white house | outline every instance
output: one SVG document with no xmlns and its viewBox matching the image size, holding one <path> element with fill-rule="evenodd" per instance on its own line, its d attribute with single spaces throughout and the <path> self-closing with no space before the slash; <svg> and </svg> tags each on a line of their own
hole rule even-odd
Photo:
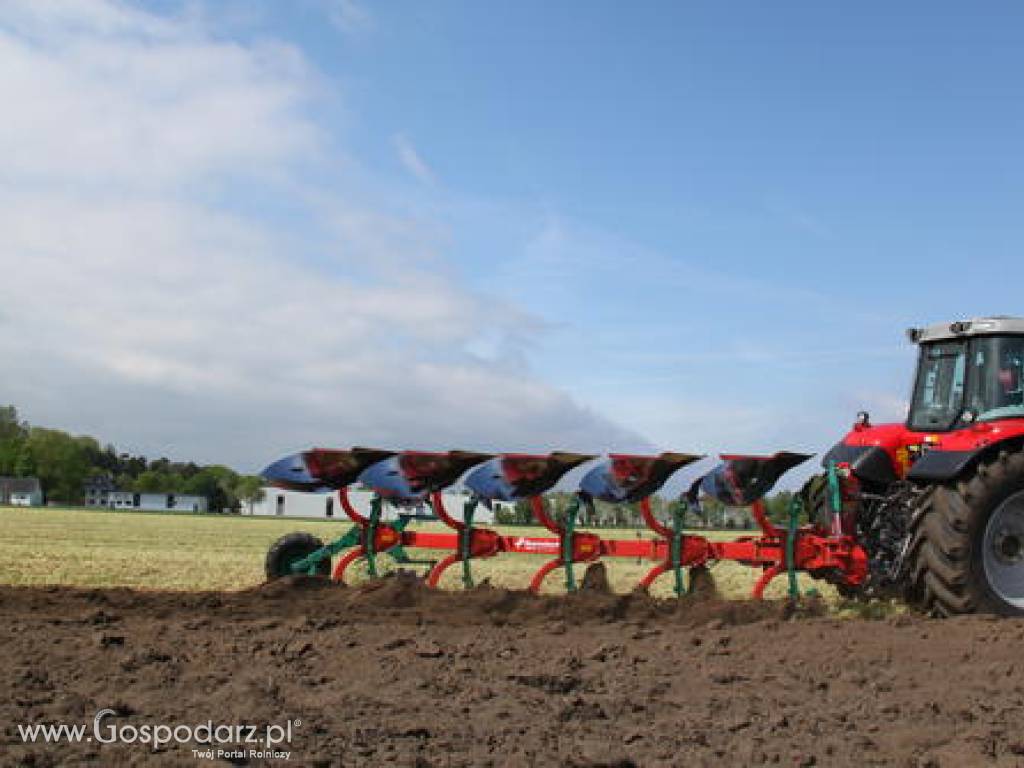
<svg viewBox="0 0 1024 768">
<path fill-rule="evenodd" d="M 208 500 L 202 496 L 194 495 L 159 493 L 137 493 L 129 491 L 109 490 L 97 490 L 93 488 L 87 488 L 85 496 L 86 506 L 91 507 L 124 510 L 157 511 L 208 512 Z"/>
<path fill-rule="evenodd" d="M 262 501 L 242 505 L 242 513 L 250 515 L 348 520 L 341 506 L 336 492 L 322 493 L 309 493 L 285 490 L 273 487 L 265 487 Z M 429 506 L 425 504 L 412 507 L 401 507 L 385 504 L 382 514 L 384 520 L 396 520 L 401 515 L 410 515 L 417 518 L 433 519 L 434 515 Z M 442 497 L 446 510 L 455 519 L 462 519 L 464 505 L 469 497 L 460 493 L 445 493 Z M 348 494 L 353 507 L 364 515 L 368 515 L 373 494 L 368 490 L 351 489 Z M 494 513 L 479 504 L 474 514 L 474 523 L 489 524 L 494 523 Z"/>
<path fill-rule="evenodd" d="M 0 477 L 0 505 L 5 505 L 27 507 L 41 506 L 43 502 L 43 495 L 40 481 L 36 478 L 18 478 Z"/>
</svg>

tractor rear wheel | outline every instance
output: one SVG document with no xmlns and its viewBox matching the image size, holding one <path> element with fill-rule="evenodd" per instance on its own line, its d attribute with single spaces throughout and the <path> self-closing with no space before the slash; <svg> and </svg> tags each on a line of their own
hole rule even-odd
<svg viewBox="0 0 1024 768">
<path fill-rule="evenodd" d="M 266 579 L 271 580 L 295 574 L 292 564 L 304 558 L 313 552 L 323 547 L 322 541 L 311 534 L 303 532 L 298 532 L 285 535 L 279 539 L 272 545 L 267 554 L 265 564 Z M 315 576 L 329 576 L 331 571 L 331 558 L 325 557 L 316 564 Z"/>
<path fill-rule="evenodd" d="M 982 612 L 1024 617 L 1024 452 L 1003 450 L 996 458 L 982 462 L 953 484 L 936 486 L 924 496 L 913 526 L 910 551 L 911 565 L 909 598 L 927 610 L 943 615 Z"/>
</svg>

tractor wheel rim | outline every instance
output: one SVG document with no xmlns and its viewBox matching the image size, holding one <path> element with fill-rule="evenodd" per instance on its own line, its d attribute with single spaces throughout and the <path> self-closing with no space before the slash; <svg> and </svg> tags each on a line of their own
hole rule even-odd
<svg viewBox="0 0 1024 768">
<path fill-rule="evenodd" d="M 1016 609 L 1024 608 L 1024 492 L 1020 492 L 1006 499 L 991 515 L 986 526 L 983 543 L 983 565 L 988 583 L 997 596 Z"/>
</svg>

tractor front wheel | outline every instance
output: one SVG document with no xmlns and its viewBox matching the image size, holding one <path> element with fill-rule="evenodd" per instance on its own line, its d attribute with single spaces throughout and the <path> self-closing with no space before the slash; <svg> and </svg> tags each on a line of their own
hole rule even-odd
<svg viewBox="0 0 1024 768">
<path fill-rule="evenodd" d="M 317 550 L 323 547 L 322 541 L 311 534 L 303 532 L 286 534 L 272 545 L 267 554 L 265 564 L 266 579 L 271 580 L 295 574 L 292 565 Z M 325 557 L 316 563 L 314 576 L 330 576 L 331 568 L 331 562 L 329 557 Z"/>
<path fill-rule="evenodd" d="M 910 598 L 926 609 L 942 615 L 982 612 L 1024 617 L 1024 452 L 1004 450 L 994 459 L 981 463 L 955 483 L 934 487 L 924 497 L 912 531 L 911 548 Z"/>
</svg>

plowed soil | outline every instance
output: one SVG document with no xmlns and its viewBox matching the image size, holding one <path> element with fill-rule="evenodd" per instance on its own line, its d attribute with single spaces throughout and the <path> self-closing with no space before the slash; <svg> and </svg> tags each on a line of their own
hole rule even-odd
<svg viewBox="0 0 1024 768">
<path fill-rule="evenodd" d="M 39 722 L 90 723 L 98 709 L 114 708 L 118 725 L 224 723 L 266 724 L 298 719 L 287 765 L 362 766 L 620 766 L 785 765 L 1024 766 L 1024 621 L 976 617 L 942 620 L 906 615 L 877 620 L 831 619 L 810 607 L 795 612 L 778 603 L 728 603 L 707 595 L 674 602 L 605 594 L 598 589 L 558 599 L 484 587 L 465 593 L 433 593 L 412 579 L 394 578 L 353 589 L 298 577 L 238 593 L 174 593 L 56 588 L 0 588 L 0 681 L 3 685 L 1 759 L 4 765 L 99 764 L 108 765 L 211 764 L 192 755 L 193 744 L 167 746 L 156 752 L 143 744 L 24 744 L 15 726 Z M 216 758 L 213 764 L 259 765 L 264 758 Z"/>
</svg>

